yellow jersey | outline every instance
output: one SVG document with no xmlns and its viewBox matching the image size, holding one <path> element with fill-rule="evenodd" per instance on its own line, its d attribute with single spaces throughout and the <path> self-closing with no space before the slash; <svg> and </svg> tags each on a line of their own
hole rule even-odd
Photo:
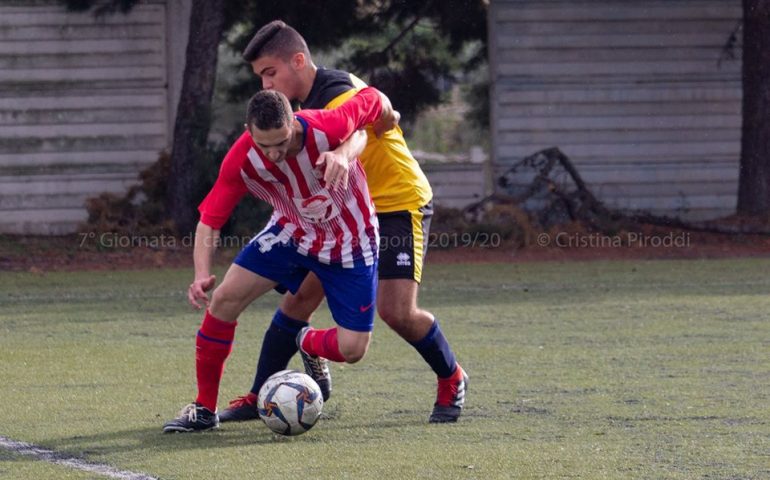
<svg viewBox="0 0 770 480">
<path fill-rule="evenodd" d="M 367 177 L 367 183 L 377 212 L 387 212 L 418 209 L 431 201 L 433 194 L 428 180 L 407 146 L 401 129 L 397 127 L 387 132 L 380 138 L 375 137 L 371 126 L 366 126 L 368 141 L 360 159 Z M 360 89 L 367 86 L 364 82 L 348 72 L 318 68 L 310 94 L 300 107 L 306 109 L 329 109 L 337 107 L 354 95 Z"/>
</svg>

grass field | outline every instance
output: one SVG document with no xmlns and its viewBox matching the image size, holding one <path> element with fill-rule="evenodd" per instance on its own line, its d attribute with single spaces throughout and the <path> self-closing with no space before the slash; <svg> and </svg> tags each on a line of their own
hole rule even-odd
<svg viewBox="0 0 770 480">
<path fill-rule="evenodd" d="M 190 270 L 29 274 L 3 273 L 0 282 L 0 403 L 5 413 L 0 423 L 0 437 L 32 443 L 68 455 L 163 479 L 309 478 L 330 479 L 493 479 L 497 478 L 666 479 L 770 479 L 770 259 L 749 260 L 506 264 L 502 265 L 429 265 L 422 293 L 422 305 L 435 312 L 471 379 L 466 412 L 457 425 L 428 425 L 427 420 L 434 394 L 434 377 L 412 349 L 378 321 L 368 357 L 356 366 L 333 366 L 334 395 L 325 408 L 326 417 L 308 434 L 288 439 L 274 436 L 262 423 L 226 424 L 216 433 L 163 435 L 159 427 L 194 397 L 193 341 L 201 316 L 187 307 L 182 291 L 191 278 Z M 220 407 L 249 388 L 262 333 L 278 300 L 273 293 L 257 302 L 241 319 L 236 344 L 223 379 Z M 0 479 L 81 479 L 101 477 L 0 449 Z M 325 309 L 318 314 L 317 325 L 331 325 Z"/>
</svg>

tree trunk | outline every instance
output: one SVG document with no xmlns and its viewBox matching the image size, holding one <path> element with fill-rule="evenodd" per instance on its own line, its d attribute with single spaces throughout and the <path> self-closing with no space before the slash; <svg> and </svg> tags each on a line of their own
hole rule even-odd
<svg viewBox="0 0 770 480">
<path fill-rule="evenodd" d="M 211 105 L 215 82 L 219 43 L 225 29 L 225 0 L 192 0 L 188 46 L 186 50 L 186 60 L 181 92 L 175 121 L 167 195 L 167 210 L 175 223 L 179 234 L 183 235 L 193 231 L 198 219 L 196 199 L 192 198 L 196 160 L 205 155 L 211 117 Z"/>
<path fill-rule="evenodd" d="M 739 215 L 759 217 L 767 217 L 770 210 L 770 0 L 743 0 L 743 59 L 742 76 L 743 98 L 743 117 L 739 185 L 737 211 Z"/>
</svg>

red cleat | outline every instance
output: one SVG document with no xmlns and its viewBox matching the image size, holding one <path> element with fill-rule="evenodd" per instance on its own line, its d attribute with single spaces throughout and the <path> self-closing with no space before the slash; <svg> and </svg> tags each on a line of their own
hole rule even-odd
<svg viewBox="0 0 770 480">
<path fill-rule="evenodd" d="M 429 419 L 429 423 L 453 423 L 457 421 L 463 409 L 468 382 L 468 376 L 459 364 L 451 377 L 438 379 L 437 397 L 432 414 Z"/>
</svg>

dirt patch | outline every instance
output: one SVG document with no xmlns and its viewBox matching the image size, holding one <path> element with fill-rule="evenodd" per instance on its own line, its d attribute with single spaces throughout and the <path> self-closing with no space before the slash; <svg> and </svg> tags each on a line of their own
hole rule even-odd
<svg viewBox="0 0 770 480">
<path fill-rule="evenodd" d="M 697 232 L 649 226 L 634 232 L 622 232 L 612 235 L 596 233 L 572 232 L 540 233 L 525 248 L 515 248 L 502 242 L 482 248 L 469 243 L 450 248 L 429 248 L 428 263 L 459 263 L 468 262 L 495 263 L 553 261 L 580 261 L 636 259 L 690 259 L 744 257 L 770 257 L 770 235 L 737 235 Z M 0 271 L 29 271 L 34 272 L 88 270 L 113 270 L 159 268 L 186 268 L 192 266 L 192 250 L 188 242 L 172 240 L 168 236 L 155 242 L 121 247 L 119 242 L 93 242 L 81 235 L 58 237 L 14 236 L 0 236 Z M 228 265 L 240 248 L 233 246 L 217 252 L 217 264 Z"/>
</svg>

